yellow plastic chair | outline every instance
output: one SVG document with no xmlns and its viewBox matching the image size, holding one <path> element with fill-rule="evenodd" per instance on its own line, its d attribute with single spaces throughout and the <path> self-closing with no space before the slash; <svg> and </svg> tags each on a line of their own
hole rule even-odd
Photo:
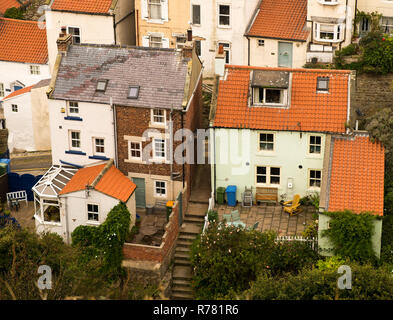
<svg viewBox="0 0 393 320">
<path fill-rule="evenodd" d="M 289 201 L 283 203 L 284 207 L 284 211 L 288 213 L 291 216 L 296 214 L 301 211 L 300 206 L 300 195 L 296 194 L 293 200 Z"/>
</svg>

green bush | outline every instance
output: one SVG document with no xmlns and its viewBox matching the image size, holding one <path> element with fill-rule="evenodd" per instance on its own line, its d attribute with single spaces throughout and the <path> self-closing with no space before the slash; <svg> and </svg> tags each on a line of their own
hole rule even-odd
<svg viewBox="0 0 393 320">
<path fill-rule="evenodd" d="M 14 7 L 10 8 L 9 8 L 5 11 L 4 16 L 5 18 L 9 18 L 14 19 L 24 20 L 24 18 L 23 13 L 24 13 L 23 9 Z"/>
<path fill-rule="evenodd" d="M 391 300 L 393 297 L 393 278 L 390 273 L 381 268 L 377 269 L 369 265 L 360 266 L 352 263 L 350 266 L 352 271 L 352 289 L 348 290 L 343 290 L 338 288 L 338 279 L 341 275 L 335 270 L 305 269 L 300 273 L 295 275 L 289 274 L 283 277 L 272 277 L 267 273 L 262 273 L 252 285 L 250 289 L 242 293 L 238 298 L 244 299 L 265 300 L 345 300 L 382 300 L 386 299 Z"/>
<path fill-rule="evenodd" d="M 76 228 L 72 234 L 72 245 L 83 249 L 84 254 L 81 259 L 85 263 L 95 259 L 98 260 L 102 259 L 102 273 L 110 277 L 121 272 L 121 263 L 123 258 L 122 249 L 130 227 L 130 214 L 125 204 L 120 202 L 118 205 L 111 209 L 104 223 L 97 227 L 91 226 L 80 226 Z"/>
<path fill-rule="evenodd" d="M 343 212 L 334 212 L 327 214 L 332 218 L 329 223 L 330 227 L 329 229 L 323 231 L 322 236 L 327 236 L 331 242 L 334 248 L 334 254 L 354 261 L 363 262 L 375 261 L 376 257 L 372 247 L 372 243 L 371 239 L 374 232 L 374 225 L 373 223 L 376 218 L 375 216 L 367 213 L 355 214 L 347 210 Z"/>
<path fill-rule="evenodd" d="M 393 217 L 392 215 L 388 215 L 383 217 L 382 229 L 381 246 L 381 261 L 382 263 L 393 264 Z"/>
<path fill-rule="evenodd" d="M 207 212 L 208 218 L 209 223 L 212 223 L 216 221 L 218 222 L 218 215 L 217 211 L 211 210 L 210 210 Z"/>
<path fill-rule="evenodd" d="M 206 233 L 194 241 L 191 250 L 191 262 L 194 269 L 194 274 L 192 282 L 197 299 L 215 299 L 224 297 L 231 292 L 240 292 L 250 287 L 250 282 L 254 281 L 261 270 L 269 270 L 273 274 L 281 274 L 285 272 L 295 272 L 307 265 L 311 265 L 318 260 L 317 254 L 304 244 L 295 242 L 275 243 L 276 234 L 272 233 L 263 233 L 256 231 L 249 231 L 231 226 L 227 227 L 222 224 L 211 224 Z"/>
</svg>

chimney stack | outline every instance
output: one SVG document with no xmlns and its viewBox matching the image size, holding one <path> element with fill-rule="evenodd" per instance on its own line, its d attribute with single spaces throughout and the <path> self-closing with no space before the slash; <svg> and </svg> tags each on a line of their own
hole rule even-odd
<svg viewBox="0 0 393 320">
<path fill-rule="evenodd" d="M 220 76 L 221 77 L 225 76 L 224 75 L 225 69 L 225 60 L 226 56 L 225 54 L 223 44 L 219 45 L 217 53 L 215 59 L 215 74 Z"/>
<path fill-rule="evenodd" d="M 194 47 L 194 43 L 192 37 L 192 30 L 190 27 L 187 31 L 187 40 L 182 49 L 183 58 L 192 58 L 192 55 Z"/>
<path fill-rule="evenodd" d="M 57 41 L 58 52 L 62 54 L 66 54 L 70 45 L 72 44 L 72 36 L 71 34 L 67 34 L 66 29 L 67 28 L 63 26 L 62 28 L 61 26 L 61 32 Z"/>
</svg>

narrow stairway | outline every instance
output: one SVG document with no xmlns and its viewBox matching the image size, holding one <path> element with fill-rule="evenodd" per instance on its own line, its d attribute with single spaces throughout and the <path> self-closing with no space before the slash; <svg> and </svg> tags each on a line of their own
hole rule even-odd
<svg viewBox="0 0 393 320">
<path fill-rule="evenodd" d="M 190 201 L 179 234 L 174 257 L 174 267 L 172 277 L 172 292 L 171 299 L 194 299 L 193 291 L 191 287 L 192 272 L 190 258 L 190 248 L 192 243 L 196 238 L 198 234 L 202 231 L 204 220 L 208 207 L 208 203 L 203 203 Z"/>
</svg>

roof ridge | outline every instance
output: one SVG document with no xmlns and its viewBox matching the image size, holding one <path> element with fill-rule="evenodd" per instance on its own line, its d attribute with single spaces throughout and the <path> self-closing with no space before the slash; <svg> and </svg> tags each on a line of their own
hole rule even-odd
<svg viewBox="0 0 393 320">
<path fill-rule="evenodd" d="M 4 20 L 17 22 L 26 23 L 38 24 L 38 21 L 30 20 L 28 20 L 14 19 L 10 18 L 0 17 L 0 20 Z M 43 22 L 44 24 L 46 23 L 44 22 Z"/>
<path fill-rule="evenodd" d="M 106 173 L 112 166 L 114 162 L 114 159 L 110 159 L 101 171 L 89 186 L 92 188 L 96 188 L 95 187 L 103 177 Z"/>
<path fill-rule="evenodd" d="M 315 73 L 336 73 L 349 74 L 353 71 L 349 70 L 333 69 L 320 69 L 300 68 L 296 68 L 274 67 L 260 67 L 254 66 L 234 65 L 226 65 L 225 67 L 228 69 L 238 69 L 255 70 L 276 71 L 287 71 L 294 72 Z"/>
</svg>

